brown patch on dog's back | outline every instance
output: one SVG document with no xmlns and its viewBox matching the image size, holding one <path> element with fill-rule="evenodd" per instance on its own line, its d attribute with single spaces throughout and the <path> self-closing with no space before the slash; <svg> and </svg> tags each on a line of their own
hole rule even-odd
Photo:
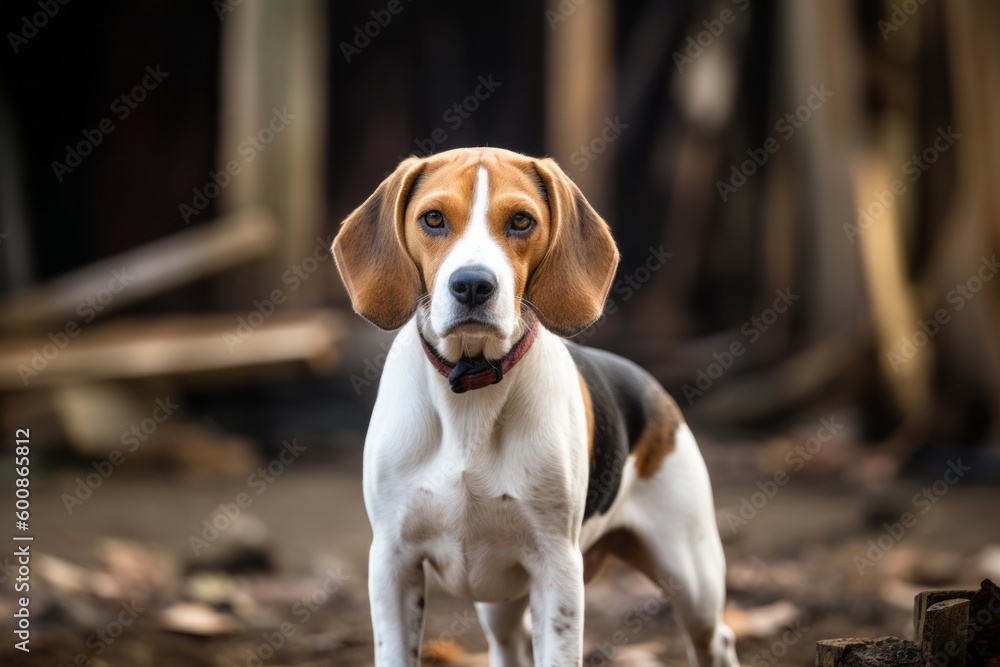
<svg viewBox="0 0 1000 667">
<path fill-rule="evenodd" d="M 664 459 L 676 446 L 676 434 L 684 420 L 674 400 L 657 383 L 652 383 L 651 391 L 655 397 L 652 404 L 644 430 L 632 450 L 639 478 L 651 478 L 659 469 Z"/>
</svg>

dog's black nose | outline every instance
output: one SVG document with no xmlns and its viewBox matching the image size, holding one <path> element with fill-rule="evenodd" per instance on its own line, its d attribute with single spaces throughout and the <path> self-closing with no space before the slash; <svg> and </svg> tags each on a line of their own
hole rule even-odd
<svg viewBox="0 0 1000 667">
<path fill-rule="evenodd" d="M 471 307 L 480 305 L 488 300 L 496 290 L 497 280 L 494 274 L 483 266 L 473 266 L 456 270 L 450 277 L 449 288 L 453 296 L 459 303 Z"/>
</svg>

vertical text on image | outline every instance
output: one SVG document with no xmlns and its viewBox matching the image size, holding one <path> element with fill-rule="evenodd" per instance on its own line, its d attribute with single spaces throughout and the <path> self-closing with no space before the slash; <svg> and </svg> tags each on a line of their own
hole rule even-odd
<svg viewBox="0 0 1000 667">
<path fill-rule="evenodd" d="M 14 644 L 16 649 L 30 653 L 30 633 L 31 619 L 30 612 L 31 568 L 31 543 L 34 536 L 23 534 L 29 530 L 30 512 L 30 429 L 16 429 L 15 434 L 15 529 L 20 532 L 13 534 L 12 541 L 17 545 L 13 553 L 17 566 L 14 591 L 21 594 L 16 600 L 13 616 L 15 623 L 14 635 L 20 640 Z"/>
</svg>

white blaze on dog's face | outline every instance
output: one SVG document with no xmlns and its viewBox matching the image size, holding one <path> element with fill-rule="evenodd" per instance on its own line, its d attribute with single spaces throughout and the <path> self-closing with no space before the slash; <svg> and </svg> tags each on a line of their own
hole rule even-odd
<svg viewBox="0 0 1000 667">
<path fill-rule="evenodd" d="M 484 352 L 488 358 L 502 356 L 518 337 L 525 300 L 535 308 L 542 323 L 559 334 L 572 334 L 593 322 L 600 314 L 619 257 L 606 225 L 559 167 L 552 160 L 535 160 L 504 149 L 457 149 L 424 159 L 411 158 L 403 162 L 369 199 L 345 221 L 333 247 L 339 269 L 358 312 L 382 328 L 397 328 L 410 318 L 418 305 L 424 310 L 424 331 L 447 357 Z"/>
<path fill-rule="evenodd" d="M 517 211 L 495 237 L 490 224 L 490 185 L 488 170 L 481 164 L 476 167 L 471 209 L 461 234 L 447 250 L 443 261 L 435 273 L 433 285 L 427 285 L 431 292 L 430 321 L 431 329 L 438 338 L 446 338 L 454 332 L 461 335 L 466 346 L 479 347 L 482 336 L 493 336 L 503 341 L 514 335 L 517 321 L 516 314 L 515 273 L 511 258 L 500 244 L 509 239 L 523 242 L 538 231 L 536 220 L 538 213 L 533 216 L 523 209 Z M 419 231 L 434 236 L 447 230 L 448 222 L 435 208 L 419 217 Z M 437 228 L 428 227 L 428 214 L 442 226 Z"/>
<path fill-rule="evenodd" d="M 445 353 L 485 354 L 495 357 L 502 356 L 512 339 L 520 334 L 521 300 L 529 274 L 539 263 L 548 245 L 549 217 L 541 188 L 531 182 L 530 174 L 495 164 L 493 172 L 482 162 L 471 161 L 457 170 L 443 169 L 426 176 L 426 182 L 418 183 L 407 209 L 406 246 L 419 267 L 430 298 L 427 309 L 429 333 L 441 340 Z"/>
</svg>

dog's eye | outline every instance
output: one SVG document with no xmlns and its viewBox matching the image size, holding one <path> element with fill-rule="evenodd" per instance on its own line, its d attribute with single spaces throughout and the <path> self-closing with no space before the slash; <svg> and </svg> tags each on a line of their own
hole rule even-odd
<svg viewBox="0 0 1000 667">
<path fill-rule="evenodd" d="M 511 218 L 508 224 L 508 232 L 514 235 L 522 235 L 528 232 L 533 228 L 535 221 L 530 215 L 522 211 L 514 214 Z"/>
<path fill-rule="evenodd" d="M 446 223 L 443 214 L 439 211 L 435 210 L 431 210 L 420 216 L 419 220 L 424 227 L 431 233 L 444 233 Z"/>
</svg>

